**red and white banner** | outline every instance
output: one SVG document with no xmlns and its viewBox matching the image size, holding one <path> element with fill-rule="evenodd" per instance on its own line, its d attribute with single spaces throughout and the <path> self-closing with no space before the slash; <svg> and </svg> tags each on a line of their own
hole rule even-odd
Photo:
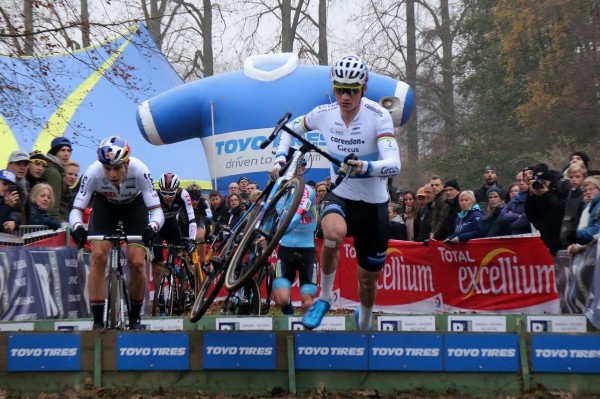
<svg viewBox="0 0 600 399">
<path fill-rule="evenodd" d="M 420 243 L 390 240 L 386 262 L 379 278 L 377 295 L 374 310 L 393 313 L 432 313 L 455 312 L 496 313 L 559 313 L 559 295 L 556 288 L 553 259 L 539 237 L 518 237 L 471 240 L 467 243 L 448 245 L 432 240 L 427 247 Z M 334 288 L 335 296 L 334 307 L 351 308 L 358 306 L 357 261 L 352 239 L 346 239 L 343 244 Z M 294 301 L 299 301 L 299 292 L 295 281 L 293 295 Z M 318 239 L 316 245 L 319 250 L 322 243 Z"/>
</svg>

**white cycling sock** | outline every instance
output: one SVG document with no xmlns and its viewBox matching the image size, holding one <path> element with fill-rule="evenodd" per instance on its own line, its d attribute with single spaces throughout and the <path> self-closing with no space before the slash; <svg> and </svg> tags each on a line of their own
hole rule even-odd
<svg viewBox="0 0 600 399">
<path fill-rule="evenodd" d="M 331 273 L 333 274 L 326 275 L 321 272 L 321 289 L 320 293 L 319 298 L 330 303 L 330 305 L 333 301 L 333 288 L 336 272 Z"/>
<path fill-rule="evenodd" d="M 367 307 L 361 304 L 360 307 L 360 311 L 358 325 L 359 330 L 367 330 L 369 329 L 371 325 L 372 313 L 372 307 Z"/>
</svg>

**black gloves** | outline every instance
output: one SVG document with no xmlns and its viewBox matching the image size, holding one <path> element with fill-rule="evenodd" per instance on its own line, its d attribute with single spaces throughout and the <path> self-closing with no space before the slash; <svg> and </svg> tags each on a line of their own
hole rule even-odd
<svg viewBox="0 0 600 399">
<path fill-rule="evenodd" d="M 79 225 L 76 229 L 71 232 L 72 237 L 74 242 L 77 244 L 78 248 L 83 248 L 87 240 L 88 233 L 86 229 L 81 225 Z"/>
<path fill-rule="evenodd" d="M 146 246 L 156 237 L 156 231 L 150 224 L 143 229 L 141 236 L 143 241 Z"/>
<path fill-rule="evenodd" d="M 196 244 L 195 240 L 191 239 L 190 239 L 187 244 L 187 248 L 186 250 L 188 254 L 192 254 L 196 249 Z"/>
</svg>

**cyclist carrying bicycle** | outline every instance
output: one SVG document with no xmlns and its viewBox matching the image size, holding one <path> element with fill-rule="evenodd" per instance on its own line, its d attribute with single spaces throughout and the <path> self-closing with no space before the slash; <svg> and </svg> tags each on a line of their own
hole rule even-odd
<svg viewBox="0 0 600 399">
<path fill-rule="evenodd" d="M 333 286 L 343 240 L 348 233 L 354 236 L 354 242 L 359 266 L 358 271 L 360 310 L 354 314 L 358 321 L 359 329 L 365 330 L 370 327 L 379 274 L 384 265 L 388 243 L 388 225 L 387 206 L 388 201 L 387 180 L 400 172 L 400 153 L 394 136 L 393 123 L 390 113 L 377 103 L 364 97 L 367 89 L 368 73 L 367 65 L 357 55 L 347 55 L 336 61 L 329 72 L 336 102 L 320 106 L 291 122 L 288 127 L 299 134 L 317 129 L 324 137 L 329 154 L 341 160 L 353 152 L 359 159 L 349 159 L 339 168 L 332 164 L 330 168 L 332 176 L 336 176 L 339 170 L 350 173 L 348 177 L 326 195 L 321 205 L 321 225 L 323 232 L 323 245 L 321 251 L 321 291 L 319 297 L 304 316 L 302 322 L 306 329 L 314 329 L 320 325 L 333 300 Z M 278 174 L 293 138 L 289 133 L 282 132 L 276 155 L 276 163 L 271 170 L 270 175 Z"/>
<path fill-rule="evenodd" d="M 97 160 L 88 167 L 81 179 L 81 183 L 69 216 L 69 221 L 74 241 L 81 247 L 86 243 L 88 234 L 82 220 L 83 213 L 93 197 L 93 201 L 89 229 L 90 235 L 110 235 L 115 231 L 118 222 L 122 219 L 125 235 L 141 235 L 144 243 L 127 243 L 127 261 L 130 271 L 130 280 L 128 290 L 130 297 L 129 329 L 139 329 L 141 325 L 140 314 L 146 290 L 147 280 L 145 269 L 146 249 L 143 244 L 150 242 L 164 223 L 164 217 L 157 194 L 153 187 L 151 174 L 147 166 L 137 158 L 130 157 L 131 149 L 126 140 L 119 136 L 110 136 L 101 141 L 97 150 Z M 107 256 L 112 245 L 110 241 L 96 241 L 91 243 L 91 266 L 88 284 L 90 303 L 94 321 L 93 329 L 104 329 L 103 321 L 105 286 L 105 269 L 107 262 Z"/>
<path fill-rule="evenodd" d="M 159 180 L 159 189 L 156 190 L 164 216 L 165 220 L 154 241 L 159 244 L 164 241 L 168 244 L 181 244 L 182 240 L 182 234 L 180 228 L 179 214 L 183 211 L 187 214 L 187 236 L 189 239 L 187 246 L 187 253 L 190 254 L 194 252 L 196 248 L 196 244 L 195 240 L 197 227 L 192 206 L 192 202 L 188 191 L 180 187 L 180 179 L 176 174 L 169 172 L 162 175 Z M 153 247 L 153 255 L 152 268 L 154 287 L 154 292 L 158 293 L 158 286 L 162 278 L 164 258 L 162 248 Z"/>
<path fill-rule="evenodd" d="M 307 184 L 304 189 L 300 204 L 286 232 L 281 240 L 277 255 L 276 277 L 272 286 L 272 298 L 276 304 L 280 306 L 283 313 L 289 315 L 294 314 L 294 308 L 291 302 L 290 293 L 291 287 L 297 272 L 299 281 L 302 311 L 306 312 L 312 304 L 317 291 L 316 278 L 316 253 L 314 235 L 317 223 L 317 213 L 315 205 L 316 194 L 313 188 Z M 308 162 L 304 158 L 299 161 L 298 174 L 302 175 Z M 277 204 L 278 211 L 283 204 Z"/>
</svg>

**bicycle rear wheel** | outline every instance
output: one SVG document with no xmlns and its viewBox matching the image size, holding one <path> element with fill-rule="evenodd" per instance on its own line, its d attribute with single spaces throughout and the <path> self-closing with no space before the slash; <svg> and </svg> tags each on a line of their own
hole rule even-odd
<svg viewBox="0 0 600 399">
<path fill-rule="evenodd" d="M 189 318 L 191 322 L 196 322 L 205 314 L 212 304 L 217 296 L 223 285 L 225 277 L 224 267 L 223 269 L 222 267 L 215 270 L 215 272 L 207 276 L 201 286 L 190 311 Z"/>
<path fill-rule="evenodd" d="M 257 282 L 253 279 L 249 279 L 236 293 L 230 293 L 222 306 L 222 313 L 229 315 L 259 315 L 261 308 L 261 301 L 259 289 Z"/>
<path fill-rule="evenodd" d="M 152 316 L 170 315 L 168 311 L 167 304 L 171 295 L 172 288 L 170 280 L 170 274 L 164 274 L 161 278 L 160 283 L 157 290 L 154 295 L 153 301 L 152 312 Z"/>
<path fill-rule="evenodd" d="M 226 241 L 219 246 L 211 256 L 211 259 L 202 283 L 195 298 L 195 301 L 190 311 L 189 318 L 191 322 L 197 322 L 208 310 L 213 303 L 224 283 L 227 266 L 233 251 L 236 247 L 239 240 L 235 237 L 239 237 L 246 227 L 248 223 L 248 218 L 242 220 L 236 229 L 227 237 Z"/>
<path fill-rule="evenodd" d="M 296 177 L 283 185 L 268 204 L 264 208 L 251 222 L 233 256 L 228 268 L 225 280 L 225 288 L 230 292 L 236 291 L 247 281 L 256 274 L 259 268 L 267 261 L 284 234 L 292 220 L 299 206 L 304 190 L 304 183 L 303 179 Z M 265 243 L 258 242 L 260 238 L 265 238 Z"/>
</svg>

